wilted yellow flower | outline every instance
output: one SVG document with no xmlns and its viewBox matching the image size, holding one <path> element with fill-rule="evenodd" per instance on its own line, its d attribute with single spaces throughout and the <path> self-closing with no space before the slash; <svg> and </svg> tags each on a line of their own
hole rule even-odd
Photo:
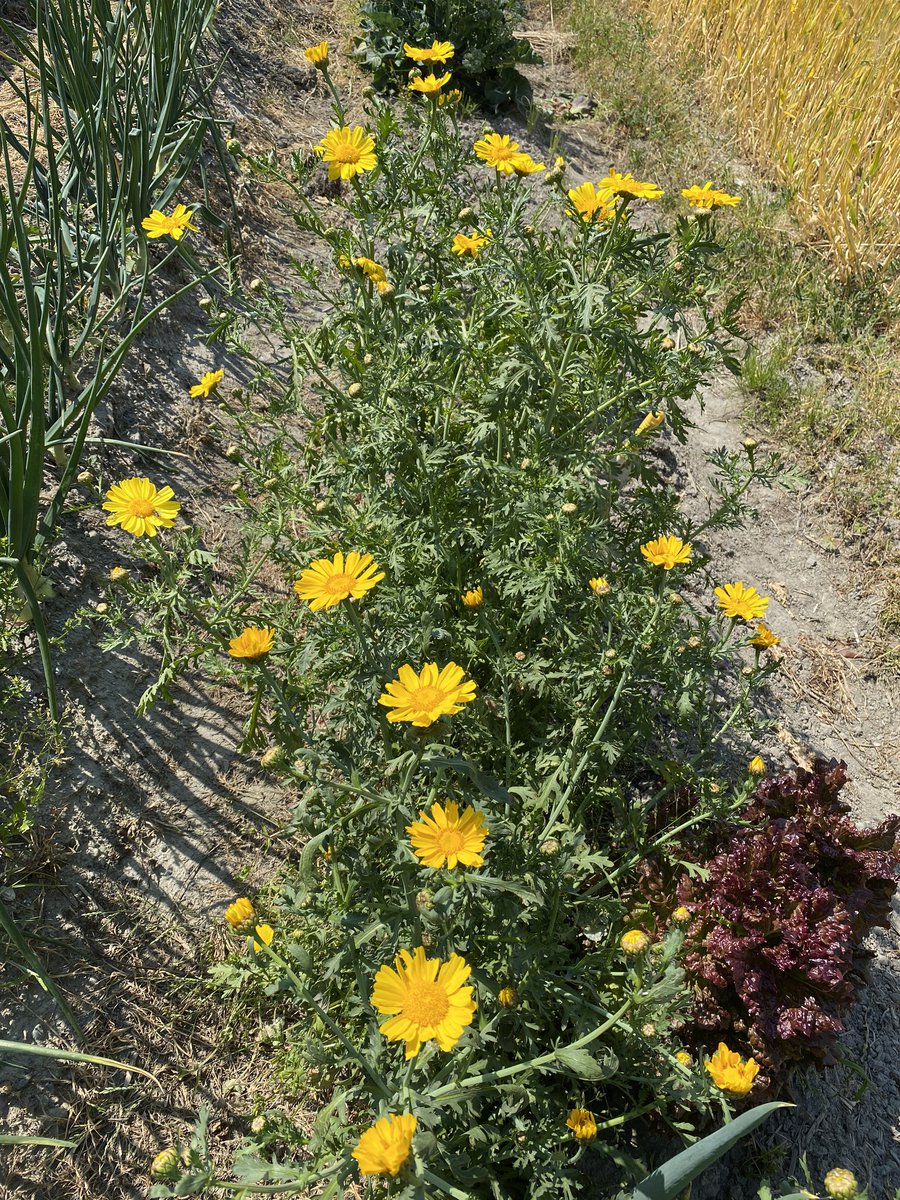
<svg viewBox="0 0 900 1200">
<path fill-rule="evenodd" d="M 404 53 L 416 62 L 427 62 L 444 63 L 454 56 L 454 47 L 451 42 L 434 40 L 431 47 L 423 48 L 413 47 L 408 43 L 404 43 Z"/>
<path fill-rule="evenodd" d="M 255 917 L 255 910 L 249 899 L 245 897 L 239 897 L 228 906 L 225 911 L 225 919 L 232 928 L 237 929 L 251 920 Z"/>
<path fill-rule="evenodd" d="M 454 235 L 451 248 L 453 252 L 461 257 L 468 255 L 473 258 L 477 257 L 479 253 L 489 242 L 492 235 L 492 230 L 488 228 L 482 234 L 473 228 L 471 234 L 458 233 Z"/>
<path fill-rule="evenodd" d="M 269 924 L 260 924 L 255 927 L 255 933 L 258 940 L 254 939 L 253 944 L 253 950 L 257 953 L 261 952 L 263 948 L 263 943 L 266 947 L 271 944 L 274 938 L 274 930 Z"/>
<path fill-rule="evenodd" d="M 586 182 L 573 189 L 569 189 L 568 196 L 574 210 L 586 223 L 595 220 L 599 222 L 611 219 L 615 214 L 615 208 L 613 202 L 613 194 L 607 190 L 597 190 L 592 182 Z"/>
<path fill-rule="evenodd" d="M 748 764 L 748 770 L 751 775 L 758 776 L 763 776 L 766 772 L 766 766 L 762 757 L 757 755 L 752 758 Z"/>
<path fill-rule="evenodd" d="M 513 157 L 512 161 L 513 169 L 516 174 L 520 176 L 526 176 L 545 170 L 544 163 L 538 163 L 526 152 L 520 152 Z"/>
<path fill-rule="evenodd" d="M 438 959 L 427 959 L 424 948 L 420 946 L 411 952 L 402 949 L 396 958 L 394 968 L 382 964 L 376 975 L 372 992 L 372 1004 L 379 1013 L 390 1018 L 378 1028 L 389 1041 L 405 1041 L 405 1059 L 412 1059 L 425 1041 L 435 1039 L 442 1050 L 449 1051 L 456 1045 L 465 1027 L 471 1024 L 476 1007 L 470 986 L 463 986 L 471 973 L 471 968 L 461 956 L 453 953 L 445 963 Z"/>
<path fill-rule="evenodd" d="M 637 181 L 630 173 L 622 174 L 612 169 L 598 184 L 598 188 L 607 190 L 612 194 L 621 196 L 626 199 L 644 199 L 648 200 L 661 198 L 664 194 L 655 183 Z"/>
<path fill-rule="evenodd" d="M 759 595 L 754 587 L 745 587 L 742 580 L 713 589 L 718 599 L 720 608 L 730 619 L 752 620 L 763 616 L 770 600 Z"/>
<path fill-rule="evenodd" d="M 173 1147 L 168 1147 L 157 1154 L 152 1161 L 150 1168 L 150 1176 L 156 1179 L 175 1178 L 181 1175 L 181 1161 L 177 1150 Z"/>
<path fill-rule="evenodd" d="M 465 607 L 472 609 L 481 607 L 483 603 L 483 588 L 479 585 L 473 589 L 469 590 L 462 594 L 461 598 Z"/>
<path fill-rule="evenodd" d="M 685 906 L 683 905 L 676 907 L 672 914 L 672 920 L 680 924 L 684 924 L 689 923 L 691 919 L 691 915 L 689 911 Z"/>
<path fill-rule="evenodd" d="M 609 593 L 611 589 L 611 586 L 605 577 L 597 577 L 589 580 L 589 585 L 591 589 L 596 596 L 601 597 Z"/>
<path fill-rule="evenodd" d="M 662 411 L 651 411 L 645 415 L 635 432 L 635 436 L 639 436 L 646 432 L 655 430 L 661 426 L 665 420 L 665 413 Z"/>
<path fill-rule="evenodd" d="M 426 76 L 414 79 L 408 85 L 408 89 L 428 96 L 436 96 L 446 84 L 450 81 L 451 77 L 450 73 L 446 73 L 438 78 L 433 72 Z"/>
<path fill-rule="evenodd" d="M 365 256 L 358 256 L 353 260 L 355 264 L 366 276 L 382 296 L 393 289 L 388 278 L 385 268 L 374 260 Z"/>
<path fill-rule="evenodd" d="M 662 567 L 666 570 L 671 570 L 677 565 L 686 564 L 691 561 L 692 551 L 692 546 L 674 535 L 665 535 L 650 541 L 640 547 L 641 552 L 645 559 L 653 565 Z"/>
<path fill-rule="evenodd" d="M 730 1051 L 724 1043 L 720 1042 L 716 1052 L 706 1061 L 705 1066 L 716 1086 L 723 1090 L 735 1095 L 745 1095 L 751 1090 L 755 1078 L 759 1070 L 759 1066 L 751 1056 L 745 1063 L 737 1052 Z"/>
<path fill-rule="evenodd" d="M 360 173 L 373 170 L 377 164 L 374 141 L 360 125 L 352 129 L 347 125 L 329 131 L 315 148 L 315 152 L 329 165 L 328 174 L 329 179 L 349 180 Z"/>
<path fill-rule="evenodd" d="M 683 1050 L 676 1052 L 675 1057 L 680 1064 L 686 1067 L 690 1067 L 693 1063 L 692 1056 L 686 1051 Z"/>
<path fill-rule="evenodd" d="M 159 210 L 153 209 L 148 217 L 144 218 L 142 222 L 142 227 L 149 239 L 156 239 L 168 235 L 176 240 L 180 240 L 186 230 L 197 231 L 197 227 L 190 222 L 194 212 L 182 204 L 177 204 L 173 210 L 171 215 L 167 215 Z"/>
<path fill-rule="evenodd" d="M 419 816 L 420 820 L 406 827 L 415 853 L 424 865 L 436 869 L 446 867 L 453 870 L 458 864 L 469 867 L 482 867 L 484 862 L 481 855 L 489 830 L 484 823 L 485 814 L 469 806 L 460 814 L 457 803 L 451 800 L 443 806 L 435 801 L 428 815 L 420 809 Z"/>
<path fill-rule="evenodd" d="M 629 956 L 635 956 L 643 953 L 650 946 L 650 937 L 643 931 L 638 929 L 634 929 L 626 932 L 620 939 L 620 946 L 623 952 Z"/>
<path fill-rule="evenodd" d="M 427 728 L 443 715 L 453 715 L 459 712 L 463 705 L 474 699 L 477 685 L 472 680 L 464 681 L 465 670 L 453 662 L 440 669 L 436 663 L 426 663 L 418 675 L 409 664 L 400 667 L 397 680 L 387 683 L 385 692 L 378 698 L 380 704 L 393 710 L 386 715 L 390 723 L 407 721 L 420 728 Z"/>
<path fill-rule="evenodd" d="M 306 59 L 316 67 L 323 68 L 327 65 L 329 56 L 329 42 L 323 41 L 318 44 L 306 48 L 303 52 Z"/>
<path fill-rule="evenodd" d="M 384 572 L 378 572 L 378 567 L 370 554 L 360 554 L 354 551 L 348 554 L 345 561 L 343 553 L 338 552 L 332 560 L 322 559 L 316 560 L 302 572 L 301 577 L 294 585 L 294 589 L 300 599 L 309 602 L 312 612 L 332 607 L 349 598 L 359 600 L 386 576 Z"/>
<path fill-rule="evenodd" d="M 500 989 L 497 999 L 501 1007 L 508 1008 L 513 1008 L 517 1006 L 518 1002 L 518 995 L 515 989 L 509 986 Z"/>
<path fill-rule="evenodd" d="M 688 202 L 691 207 L 708 211 L 719 207 L 739 205 L 740 197 L 730 195 L 726 192 L 712 188 L 711 180 L 701 187 L 695 185 L 682 190 L 681 194 Z"/>
<path fill-rule="evenodd" d="M 748 640 L 748 644 L 760 650 L 769 649 L 780 644 L 781 639 L 776 636 L 763 622 L 758 622 L 756 634 Z"/>
<path fill-rule="evenodd" d="M 147 536 L 152 538 L 157 535 L 158 528 L 172 528 L 180 508 L 180 503 L 174 500 L 174 492 L 168 485 L 158 490 L 147 477 L 124 479 L 112 486 L 106 494 L 106 502 L 101 507 L 112 514 L 105 520 L 108 526 L 118 525 L 136 537 Z"/>
<path fill-rule="evenodd" d="M 352 1157 L 356 1160 L 361 1175 L 381 1175 L 395 1177 L 409 1159 L 412 1141 L 417 1125 L 417 1118 L 411 1114 L 394 1115 L 389 1113 L 363 1132 L 356 1147 L 352 1152 Z"/>
<path fill-rule="evenodd" d="M 859 1184 L 851 1171 L 845 1168 L 834 1168 L 827 1173 L 823 1181 L 826 1193 L 835 1200 L 855 1200 L 859 1192 Z"/>
<path fill-rule="evenodd" d="M 264 627 L 245 627 L 237 637 L 231 639 L 229 643 L 229 655 L 235 658 L 256 659 L 263 657 L 271 650 L 276 632 L 274 628 Z"/>
<path fill-rule="evenodd" d="M 592 1112 L 586 1109 L 577 1108 L 570 1111 L 566 1123 L 568 1128 L 572 1131 L 579 1142 L 586 1143 L 595 1139 L 598 1131 L 596 1121 Z"/>
<path fill-rule="evenodd" d="M 484 138 L 474 142 L 474 149 L 477 156 L 489 166 L 493 167 L 499 172 L 505 174 L 511 174 L 515 171 L 514 160 L 519 152 L 519 144 L 511 139 L 509 135 L 501 135 L 491 131 Z"/>
</svg>

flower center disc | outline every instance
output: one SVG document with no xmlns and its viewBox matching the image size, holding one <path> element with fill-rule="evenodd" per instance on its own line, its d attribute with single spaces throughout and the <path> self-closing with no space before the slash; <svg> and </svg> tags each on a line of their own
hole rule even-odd
<svg viewBox="0 0 900 1200">
<path fill-rule="evenodd" d="M 333 575 L 328 578 L 323 585 L 324 591 L 330 595 L 343 599 L 348 597 L 351 592 L 353 577 L 343 573 Z"/>
<path fill-rule="evenodd" d="M 130 505 L 131 515 L 138 517 L 147 517 L 154 513 L 154 503 L 151 499 L 136 498 L 131 500 Z"/>
<path fill-rule="evenodd" d="M 421 687 L 411 694 L 410 698 L 412 707 L 423 712 L 429 712 L 443 704 L 446 698 L 445 694 L 440 688 L 432 686 Z"/>
<path fill-rule="evenodd" d="M 449 1008 L 449 1001 L 446 991 L 439 983 L 419 980 L 412 984 L 406 998 L 402 1011 L 403 1016 L 420 1027 L 430 1027 L 438 1025 L 447 1015 Z"/>
<path fill-rule="evenodd" d="M 360 158 L 360 153 L 357 147 L 351 144 L 344 143 L 337 146 L 333 153 L 333 157 L 334 161 L 353 164 L 358 162 Z"/>
<path fill-rule="evenodd" d="M 445 855 L 449 856 L 457 853 L 463 847 L 464 841 L 464 837 L 460 830 L 455 828 L 451 829 L 449 828 L 441 831 L 437 839 L 441 852 Z"/>
</svg>

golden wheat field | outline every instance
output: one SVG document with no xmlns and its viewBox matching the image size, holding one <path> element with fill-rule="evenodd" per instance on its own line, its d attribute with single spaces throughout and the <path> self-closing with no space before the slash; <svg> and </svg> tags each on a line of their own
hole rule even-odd
<svg viewBox="0 0 900 1200">
<path fill-rule="evenodd" d="M 649 0 L 649 7 L 660 37 L 678 51 L 701 54 L 712 94 L 734 112 L 741 141 L 748 152 L 771 167 L 795 191 L 797 208 L 814 238 L 830 244 L 844 275 L 875 268 L 890 275 L 900 257 L 900 217 L 896 201 L 900 172 L 900 0 L 793 0 L 788 6 L 768 0 L 702 0 L 698 2 Z"/>
</svg>

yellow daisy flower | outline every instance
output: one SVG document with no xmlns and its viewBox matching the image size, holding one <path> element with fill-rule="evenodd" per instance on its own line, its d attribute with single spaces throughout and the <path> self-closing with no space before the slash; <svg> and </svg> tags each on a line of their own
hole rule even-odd
<svg viewBox="0 0 900 1200">
<path fill-rule="evenodd" d="M 351 179 L 360 173 L 373 170 L 377 164 L 374 141 L 360 125 L 352 129 L 347 125 L 329 131 L 315 148 L 315 152 L 328 164 L 328 177 L 332 180 L 341 179 L 346 181 Z"/>
<path fill-rule="evenodd" d="M 589 587 L 596 596 L 601 597 L 609 593 L 611 589 L 611 586 L 605 577 L 596 577 L 589 580 Z"/>
<path fill-rule="evenodd" d="M 199 382 L 190 388 L 190 396 L 194 398 L 201 397 L 208 397 L 214 390 L 224 377 L 224 370 L 221 369 L 217 371 L 205 373 Z"/>
<path fill-rule="evenodd" d="M 473 258 L 477 257 L 479 253 L 489 242 L 492 236 L 492 230 L 488 228 L 482 234 L 473 228 L 471 234 L 457 233 L 454 237 L 452 243 L 452 252 L 462 257 L 467 255 Z"/>
<path fill-rule="evenodd" d="M 318 44 L 306 48 L 303 52 L 306 59 L 317 68 L 323 68 L 327 65 L 329 57 L 329 45 L 328 41 L 323 41 Z"/>
<path fill-rule="evenodd" d="M 514 161 L 519 153 L 519 144 L 511 140 L 510 135 L 501 135 L 491 131 L 484 138 L 474 142 L 474 149 L 478 158 L 501 173 L 506 174 L 511 174 L 515 171 Z"/>
<path fill-rule="evenodd" d="M 106 521 L 107 526 L 118 525 L 137 538 L 146 535 L 152 538 L 157 535 L 158 528 L 172 528 L 180 508 L 180 503 L 174 500 L 174 492 L 168 485 L 158 490 L 147 477 L 124 479 L 112 486 L 106 494 L 106 502 L 101 507 L 112 514 Z"/>
<path fill-rule="evenodd" d="M 671 570 L 677 565 L 690 563 L 692 554 L 692 546 L 675 536 L 665 535 L 650 541 L 640 547 L 641 552 L 645 559 L 653 565 L 662 567 L 666 570 Z"/>
<path fill-rule="evenodd" d="M 411 1114 L 394 1115 L 389 1114 L 364 1131 L 352 1153 L 362 1175 L 381 1175 L 395 1177 L 409 1159 L 412 1141 L 417 1125 L 417 1118 Z"/>
<path fill-rule="evenodd" d="M 465 607 L 472 609 L 481 607 L 483 603 L 483 588 L 479 585 L 473 589 L 469 590 L 462 594 L 461 598 Z"/>
<path fill-rule="evenodd" d="M 246 924 L 255 917 L 255 910 L 249 899 L 245 897 L 239 897 L 226 908 L 224 916 L 226 921 L 233 929 L 237 929 Z"/>
<path fill-rule="evenodd" d="M 780 644 L 781 639 L 775 635 L 773 631 L 766 626 L 763 622 L 758 622 L 756 634 L 748 640 L 748 644 L 760 650 L 764 650 L 769 649 Z"/>
<path fill-rule="evenodd" d="M 186 230 L 198 231 L 198 227 L 190 223 L 194 212 L 182 204 L 177 204 L 173 210 L 171 215 L 167 215 L 159 210 L 153 209 L 148 217 L 144 218 L 142 222 L 142 227 L 149 239 L 156 239 L 168 235 L 176 240 L 180 240 Z"/>
<path fill-rule="evenodd" d="M 261 658 L 271 650 L 276 632 L 274 628 L 245 627 L 240 635 L 230 640 L 229 645 L 229 653 L 233 658 L 256 659 Z"/>
<path fill-rule="evenodd" d="M 534 161 L 530 154 L 524 152 L 520 152 L 513 157 L 512 164 L 514 172 L 519 176 L 527 176 L 544 170 L 546 165 Z"/>
<path fill-rule="evenodd" d="M 345 561 L 343 553 L 338 552 L 332 560 L 324 559 L 316 560 L 302 572 L 301 578 L 293 585 L 299 599 L 309 602 L 312 612 L 332 607 L 349 598 L 359 600 L 386 576 L 384 572 L 378 572 L 378 567 L 370 554 L 360 554 L 354 551 L 348 554 Z"/>
<path fill-rule="evenodd" d="M 598 184 L 598 189 L 606 189 L 612 194 L 620 196 L 626 199 L 642 199 L 649 200 L 661 198 L 664 194 L 655 183 L 637 181 L 629 172 L 623 175 L 611 168 L 608 175 L 603 178 Z"/>
<path fill-rule="evenodd" d="M 390 723 L 407 721 L 420 728 L 427 728 L 443 715 L 453 715 L 459 712 L 463 705 L 475 698 L 476 684 L 470 680 L 464 682 L 464 669 L 453 662 L 440 669 L 436 663 L 426 663 L 418 675 L 409 664 L 400 667 L 397 680 L 388 683 L 378 702 L 382 705 L 393 710 L 386 715 Z"/>
<path fill-rule="evenodd" d="M 742 580 L 713 589 L 718 599 L 719 605 L 727 617 L 749 621 L 763 616 L 768 605 L 770 598 L 760 596 L 754 587 L 745 587 Z"/>
<path fill-rule="evenodd" d="M 393 290 L 384 267 L 373 259 L 363 256 L 358 256 L 354 261 L 356 266 L 364 273 L 381 295 Z"/>
<path fill-rule="evenodd" d="M 651 409 L 641 421 L 635 432 L 635 436 L 639 436 L 646 432 L 655 430 L 661 426 L 665 420 L 665 413 L 662 411 L 652 411 Z"/>
<path fill-rule="evenodd" d="M 423 865 L 436 869 L 444 868 L 453 869 L 459 864 L 469 867 L 482 867 L 484 862 L 481 855 L 489 830 L 484 824 L 485 814 L 469 806 L 461 814 L 455 801 L 447 801 L 445 807 L 435 801 L 428 815 L 419 810 L 420 820 L 406 827 L 415 853 Z"/>
<path fill-rule="evenodd" d="M 431 47 L 423 48 L 412 47 L 409 43 L 404 43 L 404 51 L 407 56 L 419 63 L 425 62 L 444 63 L 454 56 L 454 47 L 451 42 L 434 40 Z"/>
<path fill-rule="evenodd" d="M 450 81 L 451 77 L 450 73 L 446 73 L 438 78 L 433 72 L 426 76 L 414 79 L 408 84 L 408 89 L 428 96 L 436 96 L 446 84 Z"/>
<path fill-rule="evenodd" d="M 744 1062 L 737 1052 L 730 1051 L 725 1043 L 720 1042 L 716 1052 L 704 1064 L 715 1085 L 722 1090 L 735 1095 L 746 1095 L 751 1089 L 760 1068 L 753 1057 Z"/>
<path fill-rule="evenodd" d="M 446 963 L 436 959 L 427 959 L 424 948 L 420 946 L 411 953 L 404 949 L 399 952 L 393 968 L 383 964 L 376 974 L 371 999 L 376 1011 L 391 1018 L 379 1026 L 380 1030 L 388 1041 L 404 1041 L 407 1061 L 417 1055 L 424 1042 L 434 1039 L 443 1051 L 450 1051 L 459 1040 L 465 1028 L 471 1024 L 477 1006 L 472 998 L 473 987 L 464 985 L 471 973 L 471 968 L 462 957 L 454 953 Z"/>
<path fill-rule="evenodd" d="M 566 1124 L 579 1142 L 584 1143 L 590 1142 L 596 1138 L 598 1130 L 595 1118 L 591 1111 L 583 1108 L 576 1108 L 569 1112 Z"/>
<path fill-rule="evenodd" d="M 711 182 L 707 182 L 702 188 L 696 185 L 682 190 L 681 194 L 688 202 L 690 206 L 702 211 L 709 211 L 721 207 L 732 207 L 737 205 L 741 202 L 740 197 L 733 196 L 721 190 L 713 189 Z"/>
<path fill-rule="evenodd" d="M 615 214 L 615 208 L 612 202 L 614 196 L 611 192 L 602 190 L 598 191 L 592 182 L 586 182 L 573 189 L 569 189 L 568 196 L 575 213 L 581 216 L 582 220 L 587 223 L 593 220 L 600 222 L 611 219 Z"/>
</svg>

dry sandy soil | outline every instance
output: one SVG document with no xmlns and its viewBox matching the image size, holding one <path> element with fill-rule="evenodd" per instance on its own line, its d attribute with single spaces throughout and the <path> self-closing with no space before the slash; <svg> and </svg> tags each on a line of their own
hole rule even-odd
<svg viewBox="0 0 900 1200">
<path fill-rule="evenodd" d="M 13 911 L 30 929 L 85 1024 L 89 1049 L 154 1070 L 163 1088 L 115 1073 L 13 1062 L 0 1066 L 0 1120 L 12 1131 L 81 1138 L 76 1151 L 17 1151 L 0 1170 L 0 1195 L 38 1200 L 117 1200 L 145 1195 L 147 1162 L 158 1147 L 188 1134 L 199 1105 L 210 1104 L 212 1137 L 224 1146 L 243 1131 L 230 1110 L 248 1111 L 253 1097 L 268 1094 L 263 1018 L 242 1010 L 239 1024 L 226 1003 L 210 999 L 201 982 L 208 965 L 226 952 L 220 914 L 228 899 L 265 881 L 296 848 L 278 834 L 289 804 L 247 758 L 236 753 L 248 699 L 233 687 L 211 692 L 185 684 L 175 702 L 137 719 L 134 707 L 154 665 L 138 653 L 98 652 L 98 621 L 77 619 L 62 664 L 67 750 L 52 776 L 30 861 L 16 874 Z M 878 598 L 867 592 L 865 566 L 812 487 L 799 492 L 772 491 L 753 497 L 760 515 L 750 528 L 718 537 L 710 547 L 721 576 L 747 578 L 772 597 L 771 622 L 783 636 L 784 666 L 772 691 L 773 735 L 761 751 L 772 764 L 805 763 L 812 752 L 843 758 L 851 766 L 853 803 L 861 821 L 874 822 L 897 804 L 900 756 L 895 690 L 869 655 Z M 843 1064 L 795 1084 L 797 1108 L 757 1139 L 755 1155 L 781 1145 L 787 1172 L 805 1149 L 816 1180 L 833 1165 L 848 1165 L 872 1185 L 872 1200 L 891 1200 L 900 1183 L 899 947 L 895 929 L 874 938 L 868 988 L 840 1048 Z M 131 361 L 122 386 L 98 419 L 105 434 L 185 451 L 187 458 L 165 460 L 167 475 L 211 545 L 228 539 L 228 521 L 220 515 L 234 472 L 207 431 L 209 414 L 186 398 L 189 384 L 212 366 L 239 367 L 215 358 L 200 336 L 206 322 L 193 300 L 166 315 Z M 224 0 L 218 32 L 233 64 L 223 77 L 222 106 L 247 146 L 307 147 L 325 130 L 328 106 L 320 80 L 302 59 L 302 46 L 339 33 L 333 17 L 292 0 Z M 58 594 L 48 610 L 55 629 L 102 599 L 106 574 L 125 552 L 87 494 L 68 516 L 52 571 Z M 723 445 L 734 448 L 746 434 L 740 394 L 731 378 L 714 381 L 696 409 L 697 427 L 677 463 L 688 511 L 701 507 L 710 488 L 704 452 Z M 289 255 L 304 252 L 269 196 L 239 190 L 248 248 L 247 275 L 280 271 Z M 67 1032 L 38 988 L 22 994 L 18 977 L 16 999 L 3 1008 L 4 1036 L 70 1045 Z M 564 151 L 577 178 L 597 178 L 616 158 L 588 120 L 563 127 Z M 544 27 L 538 40 L 547 64 L 530 72 L 538 100 L 576 92 L 563 37 Z M 699 1194 L 740 1198 L 734 1170 L 703 1185 Z M 507 117 L 496 124 L 540 149 L 550 137 Z M 106 474 L 148 463 L 105 459 Z M 302 1104 L 302 1098 L 281 1095 L 282 1105 Z"/>
</svg>

